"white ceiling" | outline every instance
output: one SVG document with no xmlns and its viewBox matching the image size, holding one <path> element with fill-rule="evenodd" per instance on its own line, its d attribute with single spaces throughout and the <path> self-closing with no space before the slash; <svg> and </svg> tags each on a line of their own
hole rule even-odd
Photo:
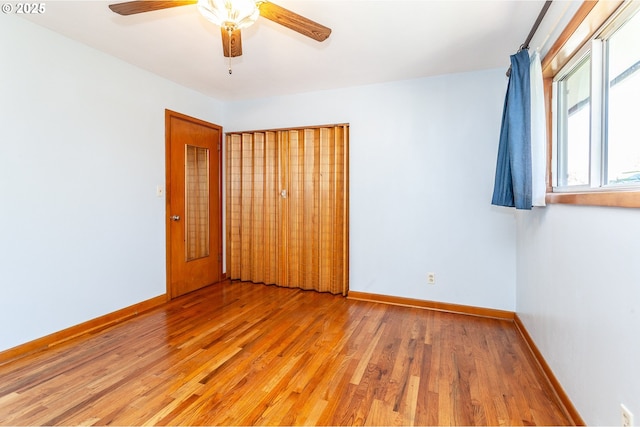
<svg viewBox="0 0 640 427">
<path fill-rule="evenodd" d="M 228 73 L 228 59 L 223 57 L 219 28 L 201 17 L 195 4 L 131 16 L 121 16 L 111 12 L 107 5 L 118 1 L 49 1 L 44 14 L 26 18 L 43 26 L 177 83 L 221 100 L 234 100 L 305 92 L 499 67 L 508 68 L 510 57 L 524 41 L 544 4 L 544 0 L 410 0 L 276 0 L 277 4 L 331 28 L 333 33 L 326 41 L 319 43 L 263 18 L 242 32 L 243 56 L 231 60 L 233 75 Z"/>
</svg>

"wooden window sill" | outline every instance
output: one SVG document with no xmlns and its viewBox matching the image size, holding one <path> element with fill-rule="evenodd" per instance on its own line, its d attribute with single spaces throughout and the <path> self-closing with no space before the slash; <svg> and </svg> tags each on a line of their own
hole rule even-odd
<svg viewBox="0 0 640 427">
<path fill-rule="evenodd" d="M 614 191 L 592 192 L 556 193 L 546 193 L 546 202 L 549 204 L 566 204 L 615 207 L 636 208 L 640 208 L 640 191 L 636 190 L 628 191 Z"/>
</svg>

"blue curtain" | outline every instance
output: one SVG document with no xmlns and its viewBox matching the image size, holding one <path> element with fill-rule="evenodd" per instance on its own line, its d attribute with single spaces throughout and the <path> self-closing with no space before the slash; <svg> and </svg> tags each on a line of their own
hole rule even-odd
<svg viewBox="0 0 640 427">
<path fill-rule="evenodd" d="M 524 49 L 510 57 L 511 63 L 511 71 L 504 105 L 499 144 L 492 205 L 514 207 L 518 209 L 532 209 L 531 123 L 530 88 L 530 60 L 528 50 Z"/>
</svg>

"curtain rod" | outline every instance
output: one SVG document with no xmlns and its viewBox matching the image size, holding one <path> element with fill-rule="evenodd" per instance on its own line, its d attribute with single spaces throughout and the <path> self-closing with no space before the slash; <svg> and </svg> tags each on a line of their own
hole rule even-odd
<svg viewBox="0 0 640 427">
<path fill-rule="evenodd" d="M 538 16 L 527 37 L 524 43 L 520 47 L 518 51 L 519 52 L 524 49 L 528 49 L 530 43 L 538 28 L 540 24 L 547 12 L 553 0 L 546 0 Z M 511 70 L 511 65 L 505 74 L 509 77 Z"/>
</svg>

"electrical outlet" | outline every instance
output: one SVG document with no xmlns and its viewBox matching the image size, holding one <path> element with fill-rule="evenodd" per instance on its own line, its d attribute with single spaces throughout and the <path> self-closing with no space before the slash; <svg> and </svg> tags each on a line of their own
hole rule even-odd
<svg viewBox="0 0 640 427">
<path fill-rule="evenodd" d="M 634 425 L 633 422 L 633 415 L 629 410 L 624 404 L 620 404 L 621 410 L 621 425 L 624 427 L 630 427 Z"/>
<path fill-rule="evenodd" d="M 434 284 L 436 283 L 435 274 L 436 273 L 430 272 L 428 273 L 427 274 L 427 283 L 430 284 Z"/>
</svg>

